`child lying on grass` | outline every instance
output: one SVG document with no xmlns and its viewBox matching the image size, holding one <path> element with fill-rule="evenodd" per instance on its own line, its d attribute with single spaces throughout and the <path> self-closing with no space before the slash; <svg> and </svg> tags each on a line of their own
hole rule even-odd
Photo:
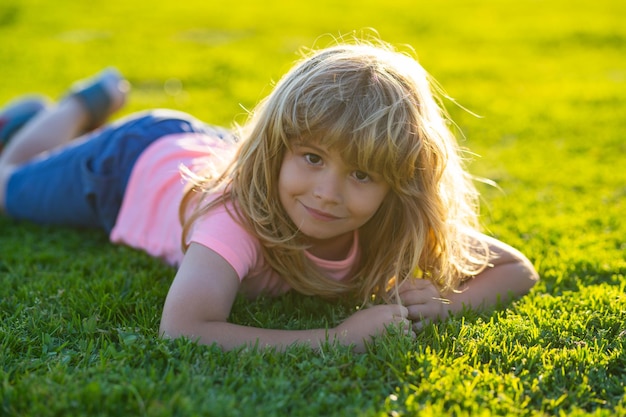
<svg viewBox="0 0 626 417">
<path fill-rule="evenodd" d="M 477 191 L 463 165 L 460 150 L 429 84 L 428 75 L 416 60 L 382 43 L 352 42 L 315 51 L 297 63 L 253 111 L 247 124 L 235 131 L 208 125 L 186 114 L 164 110 L 147 111 L 102 127 L 108 117 L 123 106 L 129 86 L 114 69 L 78 84 L 55 106 L 33 96 L 13 102 L 0 115 L 0 138 L 4 145 L 0 160 L 0 208 L 9 217 L 41 223 L 105 229 L 113 243 L 135 247 L 178 267 L 162 311 L 161 333 L 168 337 L 185 336 L 226 349 L 256 344 L 281 348 L 298 342 L 316 348 L 326 341 L 352 345 L 360 352 L 371 338 L 395 326 L 411 337 L 425 324 L 467 307 L 481 310 L 526 293 L 539 277 L 531 264 L 518 250 L 479 232 L 477 224 Z M 260 329 L 227 322 L 237 293 L 253 298 L 263 294 L 277 296 L 291 290 L 329 298 L 358 296 L 365 306 L 334 328 L 300 330 Z"/>
</svg>

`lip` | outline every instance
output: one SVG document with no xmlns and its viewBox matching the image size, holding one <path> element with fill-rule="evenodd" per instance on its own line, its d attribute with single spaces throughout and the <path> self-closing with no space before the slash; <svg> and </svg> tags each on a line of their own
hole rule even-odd
<svg viewBox="0 0 626 417">
<path fill-rule="evenodd" d="M 310 216 L 317 220 L 324 221 L 333 221 L 341 219 L 341 217 L 336 216 L 329 213 L 317 210 L 302 204 L 302 205 Z"/>
</svg>

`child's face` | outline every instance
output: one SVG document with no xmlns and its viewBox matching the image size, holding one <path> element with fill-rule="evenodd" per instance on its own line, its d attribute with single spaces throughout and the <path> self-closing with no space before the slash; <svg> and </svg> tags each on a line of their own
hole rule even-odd
<svg viewBox="0 0 626 417">
<path fill-rule="evenodd" d="M 338 242 L 349 242 L 354 230 L 360 228 L 374 215 L 389 191 L 389 185 L 378 175 L 361 171 L 345 162 L 338 151 L 313 142 L 302 142 L 293 144 L 293 150 L 286 151 L 279 177 L 279 195 L 280 201 L 292 221 L 309 240 L 312 245 L 311 253 L 324 252 L 324 247 L 337 247 Z"/>
</svg>

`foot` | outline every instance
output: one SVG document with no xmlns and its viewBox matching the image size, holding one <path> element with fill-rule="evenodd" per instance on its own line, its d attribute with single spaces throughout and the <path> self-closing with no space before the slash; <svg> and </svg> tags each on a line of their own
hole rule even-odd
<svg viewBox="0 0 626 417">
<path fill-rule="evenodd" d="M 7 144 L 11 137 L 37 114 L 49 105 L 49 101 L 45 96 L 33 95 L 19 98 L 11 102 L 0 111 L 0 151 Z"/>
<path fill-rule="evenodd" d="M 83 105 L 87 111 L 89 119 L 87 130 L 92 130 L 104 124 L 110 115 L 122 108 L 126 101 L 127 95 L 130 89 L 130 85 L 115 68 L 106 68 L 92 78 L 80 81 L 73 85 L 67 97 L 73 97 L 78 99 Z"/>
</svg>

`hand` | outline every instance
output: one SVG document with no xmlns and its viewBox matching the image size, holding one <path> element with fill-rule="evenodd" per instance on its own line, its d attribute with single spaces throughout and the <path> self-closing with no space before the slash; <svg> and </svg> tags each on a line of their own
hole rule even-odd
<svg viewBox="0 0 626 417">
<path fill-rule="evenodd" d="M 394 328 L 398 329 L 403 333 L 411 337 L 415 337 L 410 321 L 407 319 L 408 311 L 406 307 L 395 304 L 378 305 L 358 311 L 332 330 L 331 336 L 335 336 L 342 344 L 354 344 L 356 352 L 364 352 L 366 342 L 373 337 L 383 334 L 389 330 Z"/>
<path fill-rule="evenodd" d="M 417 331 L 421 330 L 425 324 L 437 321 L 444 317 L 448 313 L 449 307 L 449 301 L 442 298 L 438 290 L 430 280 L 426 279 L 416 279 L 408 280 L 402 283 L 399 288 L 399 294 L 402 305 L 406 306 L 408 311 L 407 318 L 413 321 L 413 329 Z"/>
</svg>

